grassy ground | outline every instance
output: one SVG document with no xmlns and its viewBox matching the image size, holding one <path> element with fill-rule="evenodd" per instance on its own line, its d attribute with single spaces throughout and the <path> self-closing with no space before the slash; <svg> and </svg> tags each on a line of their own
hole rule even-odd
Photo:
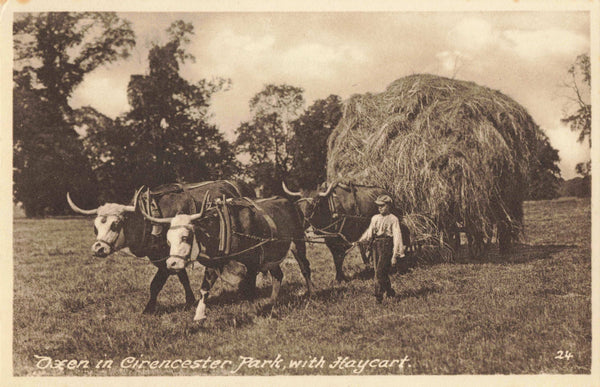
<svg viewBox="0 0 600 387">
<path fill-rule="evenodd" d="M 509 257 L 500 257 L 494 248 L 487 257 L 470 261 L 465 253 L 454 262 L 419 266 L 409 273 L 391 277 L 398 296 L 376 305 L 372 292 L 373 285 L 355 251 L 346 259 L 345 272 L 355 278 L 347 283 L 335 284 L 332 258 L 323 245 L 310 245 L 308 251 L 317 292 L 310 300 L 302 296 L 305 287 L 296 262 L 288 258 L 283 264 L 285 276 L 278 306 L 272 310 L 264 305 L 270 291 L 269 278 L 259 275 L 260 298 L 255 302 L 240 301 L 233 288 L 219 281 L 208 303 L 209 319 L 201 326 L 192 322 L 194 311 L 184 311 L 184 291 L 175 276 L 170 278 L 159 297 L 158 314 L 148 316 L 140 314 L 149 296 L 149 284 L 155 269 L 148 261 L 120 253 L 105 259 L 91 257 L 92 221 L 82 218 L 32 220 L 14 219 L 14 348 L 13 357 L 14 375 L 260 375 L 329 374 L 333 375 L 410 374 L 490 374 L 589 373 L 591 365 L 591 223 L 589 199 L 564 199 L 554 201 L 528 202 L 525 206 L 526 238 Z M 192 285 L 198 294 L 202 270 L 190 271 Z M 290 361 L 317 358 L 313 363 L 292 367 Z M 101 360 L 113 360 L 111 367 L 95 368 Z M 134 368 L 134 360 L 159 361 Z M 58 360 L 78 360 L 79 369 L 65 361 L 60 368 Z M 334 362 L 339 358 L 348 358 L 342 364 Z M 53 358 L 52 369 L 45 357 Z M 192 362 L 209 358 L 211 362 Z"/>
</svg>

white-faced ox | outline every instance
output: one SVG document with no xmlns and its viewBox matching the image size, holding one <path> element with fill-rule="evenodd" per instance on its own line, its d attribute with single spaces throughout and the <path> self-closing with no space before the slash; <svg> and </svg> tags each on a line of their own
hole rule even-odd
<svg viewBox="0 0 600 387">
<path fill-rule="evenodd" d="M 290 191 L 283 182 L 283 189 L 286 194 L 297 199 L 296 204 L 304 216 L 304 229 L 312 228 L 314 233 L 325 238 L 325 243 L 332 254 L 336 271 L 336 281 L 347 281 L 342 268 L 347 251 L 351 248 L 351 244 L 359 239 L 368 227 L 372 216 L 378 214 L 378 208 L 375 202 L 376 198 L 381 195 L 391 195 L 385 190 L 378 187 L 357 185 L 334 182 L 325 191 L 315 190 Z M 401 230 L 404 245 L 409 249 L 410 243 L 410 234 L 408 228 L 401 222 Z M 369 264 L 364 245 L 359 245 L 362 258 L 365 265 Z M 399 213 L 395 214 L 402 219 Z"/>
<path fill-rule="evenodd" d="M 201 201 L 207 194 L 217 196 L 233 197 L 244 196 L 253 196 L 254 192 L 249 186 L 241 182 L 219 181 L 209 181 L 201 183 L 185 184 L 167 184 L 148 191 L 146 186 L 138 189 L 131 205 L 125 205 L 114 203 L 108 203 L 91 210 L 83 210 L 75 205 L 67 193 L 67 199 L 72 209 L 76 212 L 88 215 L 96 215 L 94 222 L 94 231 L 96 235 L 96 239 L 92 246 L 93 255 L 99 257 L 105 257 L 123 248 L 128 248 L 135 256 L 148 258 L 157 267 L 157 271 L 150 285 L 150 298 L 143 313 L 152 313 L 155 309 L 158 295 L 169 276 L 174 273 L 167 269 L 166 260 L 169 255 L 169 249 L 166 239 L 166 231 L 160 226 L 154 225 L 144 218 L 141 211 L 143 207 L 151 207 L 152 211 L 163 216 L 172 216 L 180 212 L 195 212 L 201 205 Z M 188 273 L 184 270 L 176 273 L 185 290 L 186 308 L 193 307 L 196 301 L 189 282 Z M 214 282 L 216 274 L 210 270 L 206 277 Z"/>
<path fill-rule="evenodd" d="M 272 279 L 272 289 L 270 302 L 275 303 L 279 292 L 283 275 L 280 265 L 293 243 L 292 253 L 299 265 L 306 282 L 308 295 L 312 292 L 313 287 L 310 277 L 310 266 L 306 256 L 302 218 L 293 204 L 285 198 L 275 197 L 255 201 L 244 198 L 235 198 L 217 202 L 209 209 L 193 215 L 180 214 L 170 218 L 156 218 L 145 214 L 151 221 L 170 225 L 167 235 L 167 240 L 170 245 L 170 255 L 167 261 L 167 267 L 172 270 L 182 270 L 195 260 L 207 267 L 213 267 L 234 260 L 243 264 L 247 268 L 246 279 L 240 286 L 243 296 L 254 298 L 257 272 L 270 272 Z M 205 319 L 204 310 L 205 306 L 204 301 L 210 289 L 203 282 L 202 295 L 194 320 Z M 228 254 L 222 254 L 224 238 L 228 238 Z"/>
</svg>

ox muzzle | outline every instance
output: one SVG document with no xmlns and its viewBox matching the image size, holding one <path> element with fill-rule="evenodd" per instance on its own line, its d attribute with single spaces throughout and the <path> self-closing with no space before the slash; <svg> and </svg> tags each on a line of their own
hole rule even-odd
<svg viewBox="0 0 600 387">
<path fill-rule="evenodd" d="M 191 261 L 189 257 L 185 257 L 181 256 L 171 255 L 166 261 L 167 270 L 168 269 L 171 271 L 176 271 L 174 272 L 180 271 L 186 268 L 187 266 Z"/>
<path fill-rule="evenodd" d="M 107 257 L 111 253 L 113 249 L 111 245 L 105 241 L 97 240 L 92 246 L 92 252 L 93 256 L 103 258 Z"/>
</svg>

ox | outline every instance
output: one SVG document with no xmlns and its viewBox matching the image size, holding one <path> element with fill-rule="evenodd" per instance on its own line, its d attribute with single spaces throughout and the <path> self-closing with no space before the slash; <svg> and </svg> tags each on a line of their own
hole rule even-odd
<svg viewBox="0 0 600 387">
<path fill-rule="evenodd" d="M 170 245 L 170 255 L 166 262 L 168 269 L 180 271 L 195 260 L 208 268 L 217 266 L 232 260 L 242 263 L 247 268 L 244 292 L 248 298 L 254 297 L 257 273 L 269 271 L 272 278 L 272 290 L 270 302 L 275 303 L 279 292 L 283 274 L 280 265 L 293 242 L 292 253 L 299 265 L 307 285 L 307 294 L 311 294 L 314 286 L 311 281 L 310 265 L 306 257 L 306 250 L 301 216 L 292 202 L 279 196 L 255 201 L 247 198 L 236 198 L 216 201 L 208 210 L 204 205 L 199 213 L 190 215 L 179 214 L 171 218 L 157 218 L 144 213 L 147 218 L 153 222 L 170 225 L 167 235 L 167 240 Z M 194 320 L 204 320 L 205 300 L 210 289 L 210 285 L 203 281 L 202 294 Z"/>
<path fill-rule="evenodd" d="M 371 217 L 379 212 L 374 202 L 377 197 L 384 194 L 389 195 L 387 191 L 378 187 L 357 185 L 334 182 L 323 192 L 306 190 L 298 192 L 290 191 L 282 181 L 283 191 L 290 196 L 299 198 L 296 202 L 304 217 L 304 224 L 305 230 L 312 227 L 314 234 L 325 237 L 325 243 L 332 254 L 336 271 L 336 281 L 347 281 L 342 268 L 347 251 L 352 247 L 352 242 L 357 241 L 369 226 Z M 401 222 L 401 229 L 403 241 L 408 252 L 410 244 L 410 234 L 408 228 Z M 363 261 L 367 266 L 369 261 L 363 244 L 359 245 Z M 400 214 L 395 214 L 402 221 Z"/>
<path fill-rule="evenodd" d="M 148 211 L 160 216 L 173 216 L 180 212 L 195 212 L 201 200 L 207 193 L 216 196 L 236 197 L 243 196 L 254 196 L 254 191 L 244 183 L 221 180 L 190 184 L 166 184 L 150 191 L 145 185 L 137 190 L 131 205 L 124 205 L 113 203 L 109 203 L 92 210 L 84 210 L 76 206 L 67 192 L 67 199 L 72 209 L 77 212 L 88 215 L 98 215 L 94 221 L 94 231 L 96 235 L 96 240 L 91 247 L 93 255 L 99 257 L 105 257 L 114 252 L 127 247 L 137 257 L 148 257 L 153 264 L 157 267 L 157 271 L 150 285 L 150 299 L 142 313 L 154 313 L 158 295 L 172 272 L 169 271 L 165 261 L 169 254 L 169 249 L 166 239 L 166 231 L 159 225 L 153 225 L 143 217 L 142 212 L 144 206 Z M 188 273 L 184 270 L 176 273 L 184 288 L 186 300 L 186 309 L 193 307 L 196 301 L 189 282 Z M 214 282 L 217 273 L 208 272 L 206 277 Z"/>
</svg>

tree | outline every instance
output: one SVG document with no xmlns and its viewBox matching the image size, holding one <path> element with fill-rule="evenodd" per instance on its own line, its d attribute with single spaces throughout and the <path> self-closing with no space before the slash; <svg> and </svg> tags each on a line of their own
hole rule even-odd
<svg viewBox="0 0 600 387">
<path fill-rule="evenodd" d="M 533 156 L 529 168 L 529 181 L 527 194 L 528 200 L 536 200 L 553 199 L 559 196 L 559 191 L 562 180 L 558 163 L 560 160 L 558 150 L 552 147 L 547 136 L 538 128 Z"/>
<path fill-rule="evenodd" d="M 589 55 L 585 54 L 580 54 L 568 70 L 570 77 L 569 81 L 564 85 L 571 90 L 569 111 L 565 115 L 561 121 L 569 126 L 572 131 L 579 132 L 578 142 L 583 142 L 587 137 L 589 146 L 591 147 L 591 104 L 590 100 L 591 86 L 591 68 Z M 576 166 L 576 171 L 584 177 L 589 176 L 591 172 L 591 161 L 580 163 Z"/>
<path fill-rule="evenodd" d="M 304 104 L 303 89 L 285 84 L 281 85 L 269 84 L 249 101 L 250 110 L 253 115 L 252 121 L 242 123 L 236 131 L 237 135 L 236 146 L 239 152 L 248 154 L 250 158 L 247 173 L 257 185 L 262 187 L 264 195 L 278 194 L 282 192 L 281 181 L 288 176 L 292 166 L 294 133 L 291 122 L 299 117 Z"/>
<path fill-rule="evenodd" d="M 23 202 L 27 216 L 64 213 L 69 211 L 65 198 L 66 191 L 77 190 L 83 205 L 95 200 L 94 178 L 89 165 L 82 153 L 83 147 L 73 125 L 72 114 L 68 101 L 75 87 L 82 82 L 86 74 L 102 65 L 127 56 L 134 43 L 134 35 L 128 22 L 119 18 L 113 13 L 59 13 L 22 14 L 16 17 L 13 27 L 15 58 L 13 74 L 13 102 L 14 200 Z"/>
<path fill-rule="evenodd" d="M 294 152 L 292 174 L 292 178 L 300 188 L 313 189 L 326 180 L 327 144 L 327 139 L 339 121 L 342 115 L 342 108 L 340 96 L 330 95 L 325 99 L 317 100 L 296 120 L 292 124 L 294 131 Z"/>
<path fill-rule="evenodd" d="M 20 68 L 20 72 L 29 74 L 32 88 L 41 88 L 41 94 L 64 113 L 69 113 L 68 99 L 76 86 L 82 82 L 85 75 L 100 66 L 128 56 L 130 48 L 135 45 L 134 35 L 129 21 L 121 19 L 114 13 L 101 13 L 85 12 L 79 13 L 51 12 L 38 14 L 28 14 L 16 20 L 13 26 L 15 49 L 15 66 Z"/>
<path fill-rule="evenodd" d="M 216 127 L 208 122 L 209 116 L 208 108 L 212 94 L 228 86 L 228 81 L 223 79 L 191 83 L 179 76 L 180 65 L 194 58 L 184 48 L 193 33 L 193 25 L 176 20 L 167 30 L 168 40 L 164 45 L 154 43 L 148 54 L 149 66 L 148 75 L 132 75 L 128 87 L 128 99 L 132 109 L 112 123 L 94 114 L 88 114 L 86 119 L 103 123 L 99 125 L 90 125 L 85 147 L 93 161 L 95 170 L 99 180 L 111 185 L 110 191 L 104 193 L 105 197 L 121 201 L 129 199 L 133 191 L 142 184 L 153 186 L 173 182 L 191 182 L 217 179 L 231 176 L 236 170 L 236 161 L 232 146 L 223 137 Z"/>
</svg>

